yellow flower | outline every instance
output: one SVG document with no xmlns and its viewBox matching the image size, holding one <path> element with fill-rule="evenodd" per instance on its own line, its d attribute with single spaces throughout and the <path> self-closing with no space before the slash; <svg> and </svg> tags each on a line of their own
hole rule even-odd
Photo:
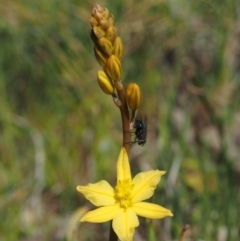
<svg viewBox="0 0 240 241">
<path fill-rule="evenodd" d="M 173 216 L 170 210 L 164 208 L 159 205 L 141 201 L 151 197 L 152 196 L 157 185 L 165 171 L 160 171 L 158 170 L 142 172 L 138 174 L 132 179 L 131 174 L 128 156 L 125 148 L 121 148 L 117 164 L 117 184 L 115 190 L 105 179 L 92 185 L 91 183 L 86 186 L 77 186 L 77 190 L 83 194 L 90 202 L 99 208 L 93 211 L 88 212 L 82 217 L 81 222 L 87 221 L 88 222 L 99 223 L 113 220 L 112 224 L 115 232 L 121 241 L 132 241 L 135 229 L 139 225 L 139 221 L 137 215 L 148 218 L 156 219 L 163 218 L 167 216 Z"/>
</svg>

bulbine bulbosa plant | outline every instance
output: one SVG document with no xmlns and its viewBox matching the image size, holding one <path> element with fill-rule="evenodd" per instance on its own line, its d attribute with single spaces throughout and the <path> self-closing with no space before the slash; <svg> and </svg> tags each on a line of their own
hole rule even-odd
<svg viewBox="0 0 240 241">
<path fill-rule="evenodd" d="M 114 19 L 108 10 L 96 4 L 91 11 L 90 24 L 92 28 L 90 33 L 94 46 L 94 51 L 96 59 L 101 67 L 97 74 L 97 80 L 100 87 L 105 94 L 112 96 L 113 100 L 121 114 L 123 140 L 116 164 L 116 183 L 113 188 L 107 181 L 103 180 L 93 184 L 91 183 L 85 186 L 78 185 L 76 189 L 86 197 L 93 205 L 97 206 L 97 209 L 88 212 L 81 218 L 80 222 L 86 222 L 99 223 L 111 221 L 109 240 L 114 241 L 120 240 L 123 241 L 132 241 L 136 227 L 139 226 L 139 221 L 138 216 L 153 219 L 160 219 L 169 216 L 173 216 L 171 211 L 159 205 L 143 201 L 152 196 L 165 171 L 155 170 L 141 172 L 132 177 L 129 161 L 129 156 L 131 145 L 135 142 L 142 146 L 146 141 L 147 133 L 146 124 L 147 126 L 147 118 L 143 119 L 135 119 L 141 100 L 141 91 L 139 86 L 135 83 L 130 83 L 124 88 L 121 78 L 122 74 L 122 60 L 124 49 L 122 41 L 118 35 L 117 30 L 114 24 Z M 133 132 L 136 136 L 135 141 L 130 140 Z M 135 132 L 132 131 L 135 127 Z"/>
</svg>

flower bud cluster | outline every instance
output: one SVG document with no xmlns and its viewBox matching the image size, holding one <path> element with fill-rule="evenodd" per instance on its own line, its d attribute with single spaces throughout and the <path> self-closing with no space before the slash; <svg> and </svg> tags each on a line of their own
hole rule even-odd
<svg viewBox="0 0 240 241">
<path fill-rule="evenodd" d="M 92 28 L 90 35 L 92 40 L 94 44 L 94 50 L 95 56 L 98 62 L 103 70 L 99 70 L 97 78 L 99 85 L 104 93 L 111 95 L 115 98 L 115 90 L 120 91 L 123 89 L 122 83 L 120 81 L 122 73 L 122 67 L 121 60 L 123 56 L 123 44 L 121 38 L 118 36 L 116 28 L 114 26 L 114 18 L 106 8 L 103 8 L 97 4 L 92 8 L 90 22 Z M 138 109 L 140 104 L 141 98 L 141 92 L 139 86 L 135 83 L 130 83 L 125 90 L 125 97 L 129 108 L 134 112 Z"/>
<path fill-rule="evenodd" d="M 121 60 L 123 55 L 123 46 L 121 38 L 117 35 L 117 31 L 114 25 L 114 21 L 113 17 L 108 10 L 96 4 L 92 9 L 91 14 L 90 23 L 92 28 L 90 35 L 92 40 L 94 44 L 94 51 L 96 59 L 103 69 L 105 71 L 98 71 L 98 82 L 101 88 L 105 93 L 109 94 L 113 94 L 114 89 L 114 82 L 119 82 L 121 78 L 122 72 Z M 102 73 L 105 72 L 105 75 Z"/>
</svg>

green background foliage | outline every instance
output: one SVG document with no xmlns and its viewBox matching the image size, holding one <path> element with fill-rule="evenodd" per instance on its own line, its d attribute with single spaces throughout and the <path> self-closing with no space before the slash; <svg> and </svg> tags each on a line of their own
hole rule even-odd
<svg viewBox="0 0 240 241">
<path fill-rule="evenodd" d="M 97 2 L 107 8 L 113 13 L 118 32 L 123 41 L 125 52 L 123 63 L 123 85 L 135 81 L 142 89 L 142 101 L 139 113 L 148 115 L 148 141 L 143 147 L 134 144 L 131 155 L 131 164 L 134 173 L 150 169 L 166 170 L 167 174 L 163 177 L 152 201 L 172 210 L 174 217 L 158 221 L 141 220 L 141 225 L 136 236 L 140 236 L 145 240 L 178 240 L 182 227 L 187 223 L 191 225 L 185 236 L 191 240 L 205 240 L 234 241 L 240 238 L 240 217 L 239 213 L 240 199 L 240 130 L 239 94 L 240 82 L 240 5 L 238 0 L 216 1 L 165 0 L 117 1 L 104 0 Z M 13 0 L 1 0 L 0 5 L 0 224 L 0 239 L 8 241 L 22 240 L 107 240 L 109 224 L 80 224 L 76 221 L 81 213 L 87 208 L 87 202 L 76 190 L 76 185 L 105 179 L 114 185 L 115 179 L 115 165 L 121 144 L 121 123 L 120 114 L 110 97 L 104 94 L 97 84 L 96 75 L 99 67 L 94 57 L 92 44 L 89 36 L 90 26 L 88 21 L 94 1 L 60 0 L 19 1 Z"/>
</svg>

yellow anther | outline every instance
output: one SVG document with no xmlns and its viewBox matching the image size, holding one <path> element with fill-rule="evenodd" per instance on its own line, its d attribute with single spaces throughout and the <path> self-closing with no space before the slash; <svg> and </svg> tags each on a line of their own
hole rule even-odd
<svg viewBox="0 0 240 241">
<path fill-rule="evenodd" d="M 128 180 L 123 180 L 118 182 L 117 186 L 115 188 L 115 197 L 117 204 L 118 202 L 120 206 L 125 209 L 131 206 L 131 193 L 134 185 L 132 183 L 130 179 L 126 179 Z"/>
</svg>

